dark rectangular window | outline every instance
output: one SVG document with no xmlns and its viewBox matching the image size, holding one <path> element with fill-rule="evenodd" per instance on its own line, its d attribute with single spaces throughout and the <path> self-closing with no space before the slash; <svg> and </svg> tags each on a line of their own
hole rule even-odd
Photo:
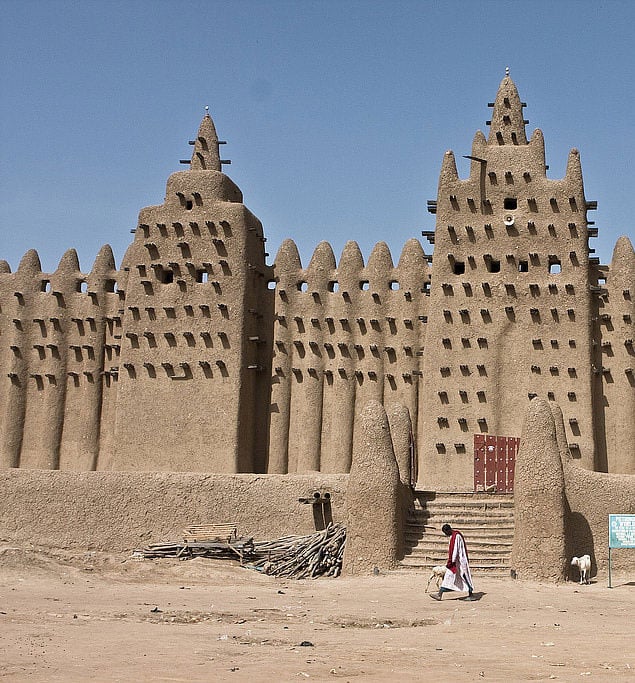
<svg viewBox="0 0 635 683">
<path fill-rule="evenodd" d="M 501 265 L 499 260 L 488 260 L 487 263 L 487 268 L 489 272 L 495 273 L 500 272 L 501 268 Z"/>
</svg>

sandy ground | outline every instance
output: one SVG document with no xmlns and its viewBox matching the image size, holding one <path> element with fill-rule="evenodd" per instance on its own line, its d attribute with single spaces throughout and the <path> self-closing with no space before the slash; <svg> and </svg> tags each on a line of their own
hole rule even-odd
<svg viewBox="0 0 635 683">
<path fill-rule="evenodd" d="M 220 560 L 134 560 L 129 557 L 89 553 L 77 555 L 0 545 L 0 679 L 11 681 L 327 681 L 544 681 L 635 681 L 635 576 L 615 575 L 611 591 L 604 578 L 584 587 L 572 582 L 556 586 L 474 576 L 479 600 L 470 604 L 454 594 L 437 604 L 425 592 L 427 575 L 396 572 L 378 576 L 300 581 L 278 580 Z"/>
</svg>

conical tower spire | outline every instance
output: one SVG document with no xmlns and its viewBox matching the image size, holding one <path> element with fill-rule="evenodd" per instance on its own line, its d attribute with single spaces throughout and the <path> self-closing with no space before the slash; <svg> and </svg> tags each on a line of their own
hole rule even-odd
<svg viewBox="0 0 635 683">
<path fill-rule="evenodd" d="M 520 145 L 527 144 L 523 111 L 524 103 L 521 102 L 516 86 L 509 75 L 509 69 L 506 69 L 506 74 L 500 84 L 493 107 L 488 143 L 501 145 L 505 144 Z"/>
<path fill-rule="evenodd" d="M 194 142 L 194 149 L 191 161 L 191 170 L 208 170 L 221 171 L 221 164 L 219 152 L 219 141 L 213 121 L 209 114 L 208 107 L 206 107 L 206 113 L 201 122 L 197 136 Z"/>
</svg>

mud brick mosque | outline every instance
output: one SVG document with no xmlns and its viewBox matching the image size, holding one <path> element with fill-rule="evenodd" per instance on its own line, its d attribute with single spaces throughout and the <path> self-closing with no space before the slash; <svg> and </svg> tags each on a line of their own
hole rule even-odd
<svg viewBox="0 0 635 683">
<path fill-rule="evenodd" d="M 412 423 L 412 450 L 419 488 L 430 490 L 471 490 L 494 482 L 500 490 L 513 487 L 513 453 L 530 399 L 536 395 L 561 406 L 570 452 L 585 469 L 616 474 L 635 474 L 635 358 L 634 337 L 635 255 L 628 237 L 618 239 L 610 265 L 600 263 L 589 243 L 599 232 L 588 216 L 597 203 L 585 199 L 579 151 L 571 150 L 564 179 L 548 179 L 543 134 L 537 129 L 528 141 L 523 109 L 515 84 L 507 74 L 496 94 L 487 138 L 480 130 L 474 137 L 469 178 L 459 178 L 452 151 L 442 159 L 437 199 L 427 205 L 436 218 L 436 230 L 422 233 L 432 248 L 408 239 L 396 264 L 385 243 L 376 244 L 366 264 L 355 241 L 348 242 L 337 262 L 329 243 L 319 243 L 308 265 L 303 267 L 294 241 L 284 241 L 272 265 L 267 265 L 262 223 L 244 206 L 241 191 L 223 171 L 213 119 L 206 114 L 195 139 L 189 169 L 169 176 L 164 204 L 142 208 L 133 240 L 118 268 L 108 245 L 101 249 L 90 272 L 82 272 L 74 249 L 67 250 L 54 273 L 42 273 L 37 253 L 29 250 L 14 273 L 0 260 L 0 467 L 84 471 L 96 470 L 243 473 L 348 473 L 357 414 L 368 401 L 407 406 Z"/>
</svg>

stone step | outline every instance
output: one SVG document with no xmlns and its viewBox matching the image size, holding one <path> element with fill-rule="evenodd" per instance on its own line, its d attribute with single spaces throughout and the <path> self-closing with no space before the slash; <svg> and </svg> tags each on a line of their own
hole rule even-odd
<svg viewBox="0 0 635 683">
<path fill-rule="evenodd" d="M 514 531 L 514 506 L 512 497 L 485 494 L 421 493 L 416 494 L 414 504 L 407 517 L 405 528 L 405 551 L 401 566 L 410 570 L 418 569 L 423 572 L 436 565 L 445 564 L 447 557 L 448 539 L 441 531 L 442 524 L 449 523 L 465 534 L 470 560 L 470 567 L 475 571 L 508 578 Z"/>
<path fill-rule="evenodd" d="M 423 510 L 436 509 L 461 508 L 468 509 L 507 510 L 514 510 L 514 505 L 513 501 L 478 501 L 458 499 L 454 500 L 451 499 L 425 502 L 415 498 L 412 503 L 414 508 Z"/>
<path fill-rule="evenodd" d="M 480 501 L 452 500 L 432 501 L 424 503 L 415 498 L 413 502 L 413 508 L 423 510 L 456 508 L 471 509 L 480 508 L 490 510 L 513 510 L 514 506 L 513 501 Z"/>
<path fill-rule="evenodd" d="M 419 492 L 414 492 L 414 500 L 422 504 L 427 505 L 438 503 L 443 503 L 490 504 L 513 505 L 513 495 L 494 495 L 478 493 L 448 493 L 427 494 Z"/>
<path fill-rule="evenodd" d="M 406 553 L 401 561 L 403 563 L 420 565 L 425 566 L 445 566 L 447 559 L 447 554 L 443 556 L 425 553 Z M 470 556 L 470 567 L 487 565 L 491 564 L 500 567 L 509 567 L 510 558 L 509 554 L 498 556 L 490 554 L 485 554 L 477 556 Z"/>
<path fill-rule="evenodd" d="M 504 544 L 493 543 L 475 544 L 468 545 L 468 552 L 470 557 L 489 553 L 504 554 L 510 554 L 512 547 L 512 543 Z M 447 557 L 448 549 L 447 544 L 433 544 L 424 541 L 410 545 L 404 549 L 407 552 L 426 552 Z"/>
<path fill-rule="evenodd" d="M 506 564 L 502 562 L 491 561 L 486 559 L 480 560 L 470 561 L 470 567 L 471 571 L 480 570 L 506 570 L 509 575 L 509 570 Z M 444 562 L 430 561 L 431 560 L 426 561 L 422 558 L 410 557 L 406 556 L 401 561 L 400 566 L 407 567 L 417 567 L 430 569 L 439 564 L 444 564 Z"/>
<path fill-rule="evenodd" d="M 509 545 L 513 540 L 513 532 L 502 533 L 476 534 L 465 535 L 466 541 L 468 548 L 481 545 Z M 448 544 L 447 537 L 437 536 L 424 533 L 417 529 L 412 527 L 405 530 L 405 539 L 414 543 L 426 543 L 432 545 L 446 547 Z"/>
<path fill-rule="evenodd" d="M 511 524 L 504 526 L 476 527 L 461 526 L 460 531 L 464 535 L 466 543 L 476 540 L 482 541 L 485 538 L 497 539 L 500 538 L 511 538 L 514 534 L 514 528 Z M 448 537 L 444 534 L 436 532 L 432 529 L 422 528 L 420 524 L 414 524 L 407 522 L 404 528 L 405 533 L 410 534 L 416 534 L 421 538 L 429 538 L 430 540 L 448 542 Z"/>
<path fill-rule="evenodd" d="M 460 530 L 461 532 L 466 533 L 468 529 L 473 530 L 479 528 L 514 528 L 514 522 L 513 518 L 502 519 L 498 520 L 492 519 L 486 516 L 472 517 L 464 517 L 449 516 L 436 519 L 434 518 L 427 518 L 423 520 L 417 520 L 417 518 L 408 517 L 408 522 L 418 524 L 422 527 L 432 527 L 439 532 L 444 523 L 450 523 L 452 527 Z"/>
<path fill-rule="evenodd" d="M 414 524 L 427 529 L 441 533 L 441 528 L 446 522 L 463 531 L 463 527 L 477 528 L 508 527 L 514 527 L 514 516 L 501 517 L 497 516 L 489 516 L 485 513 L 477 515 L 462 515 L 426 516 L 409 514 L 405 522 Z M 459 522 L 463 525 L 459 527 Z"/>
<path fill-rule="evenodd" d="M 410 513 L 418 515 L 431 515 L 444 516 L 454 514 L 463 514 L 467 515 L 476 514 L 489 514 L 493 516 L 497 516 L 514 515 L 514 507 L 496 507 L 490 508 L 486 506 L 465 506 L 461 505 L 447 506 L 430 506 L 423 508 L 413 505 Z"/>
<path fill-rule="evenodd" d="M 512 546 L 514 540 L 510 538 L 500 543 L 497 539 L 488 539 L 481 541 L 475 541 L 467 543 L 468 549 L 470 555 L 477 552 L 486 552 L 490 550 L 508 551 Z M 435 542 L 425 538 L 411 538 L 406 538 L 407 544 L 413 548 L 422 548 L 438 550 L 442 551 L 447 554 L 448 547 L 448 543 Z"/>
<path fill-rule="evenodd" d="M 460 526 L 460 531 L 466 535 L 479 537 L 500 535 L 513 535 L 514 528 L 514 524 L 509 522 L 504 524 L 500 523 L 494 523 L 486 525 L 476 525 L 468 524 Z M 431 538 L 443 539 L 448 537 L 441 533 L 441 525 L 423 525 L 408 519 L 405 526 L 406 530 L 416 531 Z M 434 526 L 434 528 L 429 527 Z"/>
</svg>

